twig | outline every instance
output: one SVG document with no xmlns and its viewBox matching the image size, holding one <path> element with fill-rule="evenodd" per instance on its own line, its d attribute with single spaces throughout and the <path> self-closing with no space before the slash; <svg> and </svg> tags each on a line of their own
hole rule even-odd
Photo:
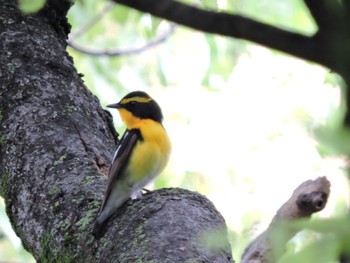
<svg viewBox="0 0 350 263">
<path fill-rule="evenodd" d="M 292 195 L 286 203 L 281 206 L 267 229 L 261 234 L 248 246 L 243 255 L 241 263 L 265 263 L 276 262 L 276 255 L 273 255 L 271 249 L 271 232 L 275 231 L 276 224 L 282 221 L 294 220 L 302 218 L 309 218 L 313 213 L 321 211 L 325 207 L 330 191 L 330 183 L 326 177 L 320 177 L 315 180 L 309 180 L 302 183 L 299 187 L 295 189 Z M 284 244 L 295 235 L 297 231 L 292 229 L 287 229 L 287 230 L 280 244 Z"/>
<path fill-rule="evenodd" d="M 106 4 L 105 5 L 92 19 L 88 21 L 89 22 L 76 31 L 69 34 L 69 41 L 72 42 L 77 38 L 85 33 L 93 26 L 100 20 L 101 20 L 106 13 L 112 9 L 112 8 L 115 4 L 114 2 L 110 2 Z"/>
<path fill-rule="evenodd" d="M 138 54 L 156 46 L 162 43 L 168 39 L 175 31 L 177 25 L 171 24 L 168 29 L 164 31 L 161 35 L 157 36 L 142 46 L 138 47 L 135 47 L 127 49 L 109 49 L 99 50 L 93 49 L 86 47 L 81 46 L 70 40 L 67 41 L 69 46 L 78 51 L 92 56 L 120 56 L 133 55 Z"/>
</svg>

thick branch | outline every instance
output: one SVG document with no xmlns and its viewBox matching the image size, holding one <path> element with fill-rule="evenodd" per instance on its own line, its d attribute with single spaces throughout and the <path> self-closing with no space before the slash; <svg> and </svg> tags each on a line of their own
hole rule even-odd
<svg viewBox="0 0 350 263">
<path fill-rule="evenodd" d="M 114 258 L 114 262 L 214 262 L 232 263 L 231 249 L 227 239 L 227 232 L 224 220 L 221 215 L 217 212 L 212 203 L 200 194 L 181 189 L 163 189 L 145 194 L 139 199 L 126 203 L 111 219 L 108 223 L 104 238 L 96 241 L 99 248 L 97 255 L 101 260 L 100 262 L 112 262 L 104 259 Z M 105 246 L 107 240 L 119 240 L 114 244 L 113 249 Z"/>
<path fill-rule="evenodd" d="M 272 254 L 271 247 L 271 239 L 274 239 L 273 232 L 280 221 L 290 221 L 302 218 L 309 218 L 313 213 L 321 211 L 325 207 L 330 191 L 330 183 L 325 177 L 321 177 L 314 180 L 309 180 L 302 183 L 299 187 L 295 189 L 292 195 L 286 203 L 282 205 L 280 209 L 277 212 L 268 228 L 253 241 L 246 249 L 242 257 L 242 263 L 265 263 L 276 262 L 278 256 Z M 287 229 L 283 238 L 283 240 L 279 240 L 281 246 L 282 246 L 295 235 L 297 231 L 292 229 Z"/>
</svg>

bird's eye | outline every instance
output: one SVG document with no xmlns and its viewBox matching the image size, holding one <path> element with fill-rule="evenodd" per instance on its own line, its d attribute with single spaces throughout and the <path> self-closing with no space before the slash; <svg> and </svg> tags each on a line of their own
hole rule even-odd
<svg viewBox="0 0 350 263">
<path fill-rule="evenodd" d="M 128 104 L 133 107 L 136 105 L 136 102 L 134 101 L 132 101 Z"/>
</svg>

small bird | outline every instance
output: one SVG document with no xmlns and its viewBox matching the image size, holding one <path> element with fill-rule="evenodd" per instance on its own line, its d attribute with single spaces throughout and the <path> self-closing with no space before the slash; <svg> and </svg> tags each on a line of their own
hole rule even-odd
<svg viewBox="0 0 350 263">
<path fill-rule="evenodd" d="M 163 170 L 168 162 L 171 150 L 171 142 L 162 124 L 163 117 L 161 109 L 155 100 L 152 99 L 147 93 L 140 91 L 135 91 L 128 94 L 117 103 L 106 106 L 118 110 L 122 120 L 126 126 L 126 130 L 117 146 L 109 173 L 107 189 L 102 204 L 99 215 L 95 223 L 93 231 L 94 236 L 98 237 L 107 219 L 134 194 L 139 194 L 142 189 Z"/>
</svg>

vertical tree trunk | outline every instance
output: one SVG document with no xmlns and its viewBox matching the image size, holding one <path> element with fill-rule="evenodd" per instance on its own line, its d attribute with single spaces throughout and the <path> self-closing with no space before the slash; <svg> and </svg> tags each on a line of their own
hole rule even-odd
<svg viewBox="0 0 350 263">
<path fill-rule="evenodd" d="M 2 2 L 0 8 L 1 24 L 0 28 L 1 40 L 0 66 L 1 144 L 1 193 L 5 199 L 7 212 L 15 231 L 27 249 L 38 259 L 50 255 L 56 256 L 73 249 L 70 244 L 76 247 L 74 240 L 79 238 L 92 242 L 91 238 L 87 240 L 83 231 L 88 231 L 88 224 L 93 219 L 95 210 L 98 208 L 104 181 L 101 175 L 108 167 L 114 145 L 113 134 L 108 116 L 101 108 L 98 101 L 83 84 L 74 67 L 72 60 L 66 52 L 66 35 L 68 30 L 64 15 L 70 5 L 62 1 L 66 9 L 62 14 L 51 6 L 39 14 L 31 16 L 22 15 L 17 8 Z"/>
</svg>

